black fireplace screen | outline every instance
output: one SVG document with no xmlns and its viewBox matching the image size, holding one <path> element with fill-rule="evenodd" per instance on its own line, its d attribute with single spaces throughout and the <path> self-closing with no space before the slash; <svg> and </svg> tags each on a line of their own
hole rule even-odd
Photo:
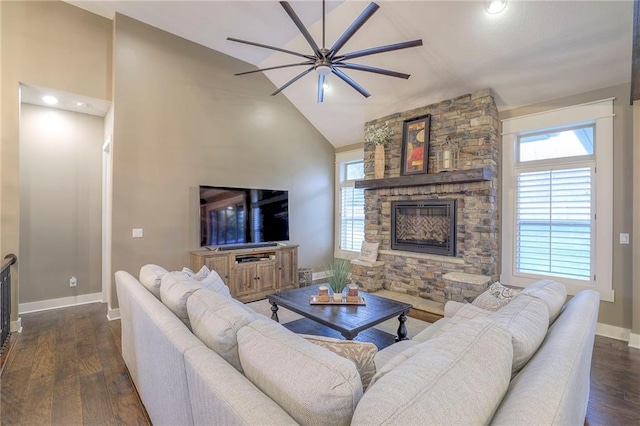
<svg viewBox="0 0 640 426">
<path fill-rule="evenodd" d="M 456 200 L 432 200 L 430 201 L 400 201 L 392 202 L 391 221 L 391 248 L 395 250 L 401 250 L 450 256 L 455 256 L 456 226 Z"/>
</svg>

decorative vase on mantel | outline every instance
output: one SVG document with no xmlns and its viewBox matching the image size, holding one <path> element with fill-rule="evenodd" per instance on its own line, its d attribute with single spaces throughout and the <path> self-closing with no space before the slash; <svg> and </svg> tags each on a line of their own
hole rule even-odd
<svg viewBox="0 0 640 426">
<path fill-rule="evenodd" d="M 385 154 L 384 145 L 380 144 L 376 145 L 375 144 L 374 163 L 374 178 L 379 179 L 384 178 L 385 164 Z"/>
<path fill-rule="evenodd" d="M 376 126 L 369 126 L 366 131 L 365 140 L 367 143 L 371 143 L 375 145 L 374 158 L 374 178 L 379 179 L 384 178 L 385 162 L 385 154 L 384 147 L 394 133 L 393 129 L 386 124 Z"/>
</svg>

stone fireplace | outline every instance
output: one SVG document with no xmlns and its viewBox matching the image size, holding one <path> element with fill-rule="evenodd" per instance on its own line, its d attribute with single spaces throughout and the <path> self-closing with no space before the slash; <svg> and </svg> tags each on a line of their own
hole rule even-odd
<svg viewBox="0 0 640 426">
<path fill-rule="evenodd" d="M 355 281 L 369 291 L 375 291 L 382 288 L 443 303 L 449 300 L 471 301 L 499 277 L 499 237 L 498 184 L 499 135 L 498 112 L 489 88 L 477 92 L 423 107 L 383 117 L 364 124 L 366 128 L 386 125 L 394 129 L 394 136 L 385 146 L 385 174 L 383 179 L 374 179 L 374 144 L 365 144 L 365 180 L 356 183 L 356 187 L 365 188 L 365 237 L 367 241 L 380 244 L 378 261 L 373 264 L 352 263 L 352 274 Z M 400 176 L 402 129 L 404 120 L 431 113 L 429 165 L 427 174 Z M 439 173 L 434 160 L 440 151 L 453 143 L 459 148 L 458 169 Z M 433 217 L 416 216 L 415 203 L 429 210 L 436 206 Z M 398 205 L 402 210 L 401 229 L 397 229 Z M 447 208 L 451 219 L 445 219 Z M 422 250 L 426 246 L 431 246 L 431 250 Z"/>
<path fill-rule="evenodd" d="M 403 250 L 413 252 L 437 254 L 448 256 L 455 256 L 456 238 L 456 200 L 423 200 L 421 201 L 393 201 L 391 208 L 391 250 Z"/>
</svg>

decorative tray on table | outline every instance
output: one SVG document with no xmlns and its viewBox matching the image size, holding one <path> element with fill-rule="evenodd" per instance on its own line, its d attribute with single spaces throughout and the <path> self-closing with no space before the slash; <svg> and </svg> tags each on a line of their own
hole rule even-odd
<svg viewBox="0 0 640 426">
<path fill-rule="evenodd" d="M 334 301 L 334 300 L 331 296 L 328 301 L 322 301 L 318 300 L 319 295 L 311 295 L 310 298 L 310 304 L 313 305 L 366 305 L 365 299 L 361 296 L 357 296 L 357 298 L 351 299 L 344 298 L 339 302 Z"/>
</svg>

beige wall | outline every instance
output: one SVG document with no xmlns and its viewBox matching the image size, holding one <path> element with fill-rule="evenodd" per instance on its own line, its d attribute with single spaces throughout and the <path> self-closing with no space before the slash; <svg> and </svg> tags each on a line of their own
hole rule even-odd
<svg viewBox="0 0 640 426">
<path fill-rule="evenodd" d="M 513 110 L 501 112 L 499 119 L 504 119 L 608 98 L 615 97 L 614 106 L 614 136 L 613 159 L 614 163 L 613 188 L 613 232 L 614 236 L 613 253 L 613 275 L 612 280 L 615 293 L 615 303 L 601 302 L 598 322 L 628 329 L 631 329 L 633 308 L 632 299 L 632 245 L 619 245 L 618 240 L 619 233 L 632 233 L 632 211 L 633 189 L 632 185 L 633 171 L 633 125 L 632 108 L 629 104 L 630 84 L 624 84 L 564 98 L 549 101 Z"/>
<path fill-rule="evenodd" d="M 247 69 L 248 64 L 117 14 L 115 25 L 114 54 L 114 91 L 113 196 L 112 271 L 123 269 L 135 274 L 143 264 L 154 262 L 173 270 L 189 264 L 189 251 L 199 247 L 199 215 L 198 184 L 283 189 L 290 191 L 290 243 L 299 244 L 299 266 L 320 267 L 333 253 L 333 148 L 284 96 L 269 97 L 274 87 L 261 73 L 237 78 L 232 74 Z M 144 228 L 144 238 L 131 239 L 132 228 Z"/>
<path fill-rule="evenodd" d="M 20 114 L 20 258 L 23 266 L 20 276 L 19 302 L 24 303 L 101 292 L 101 202 L 103 118 L 89 115 L 26 104 L 22 104 Z M 73 276 L 77 278 L 77 288 L 69 287 L 69 279 Z"/>
<path fill-rule="evenodd" d="M 1 44 L 2 88 L 0 119 L 2 123 L 0 150 L 1 171 L 0 180 L 1 187 L 0 252 L 3 256 L 11 252 L 18 255 L 18 271 L 29 266 L 22 263 L 19 248 L 19 174 L 18 170 L 19 148 L 19 110 L 18 87 L 20 82 L 57 89 L 103 99 L 111 99 L 111 21 L 62 2 L 17 2 L 1 1 L 0 40 Z M 17 287 L 20 273 L 15 273 L 13 284 L 12 320 L 17 320 Z"/>
</svg>

